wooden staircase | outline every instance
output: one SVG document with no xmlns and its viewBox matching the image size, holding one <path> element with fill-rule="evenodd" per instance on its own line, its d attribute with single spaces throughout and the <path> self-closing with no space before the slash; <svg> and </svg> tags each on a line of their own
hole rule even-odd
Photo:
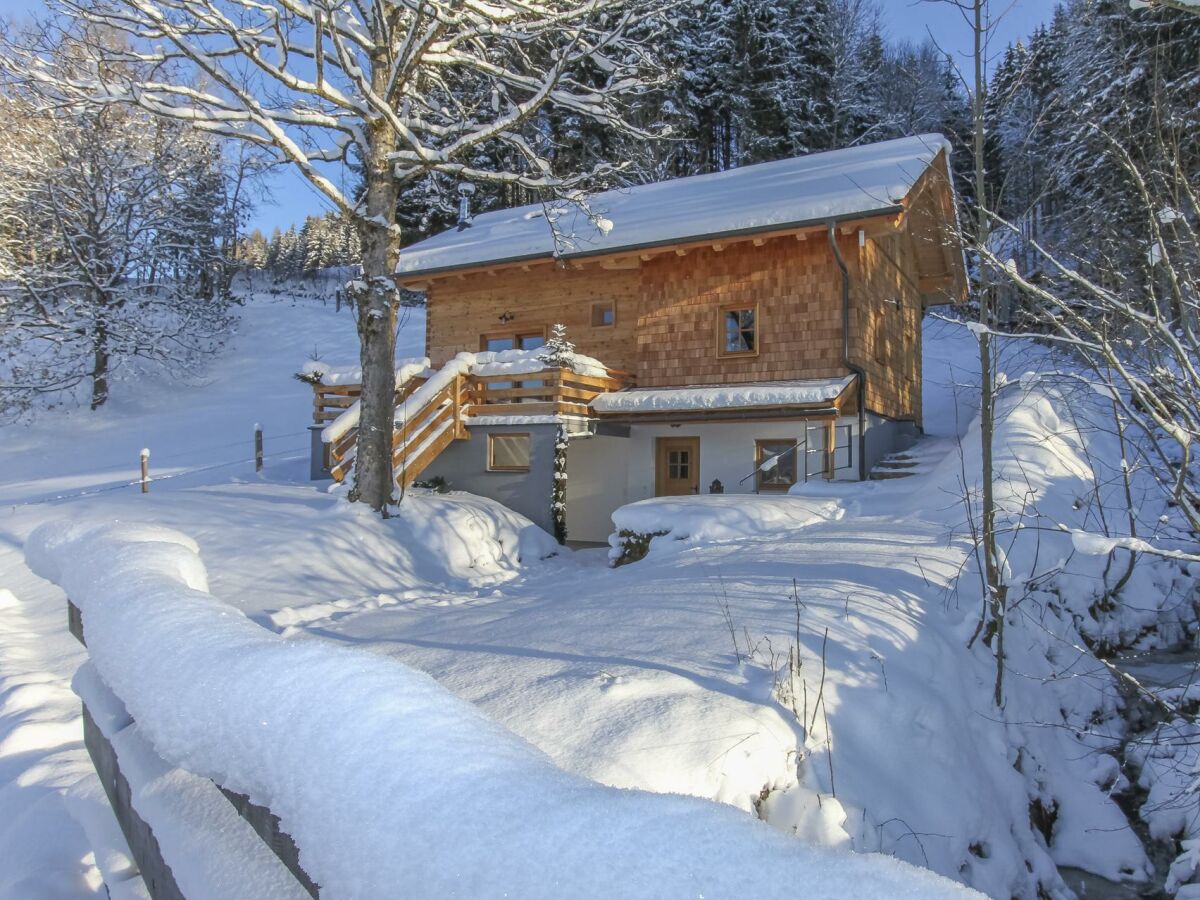
<svg viewBox="0 0 1200 900">
<path fill-rule="evenodd" d="M 397 485 L 403 489 L 409 487 L 444 449 L 456 440 L 469 439 L 470 435 L 463 421 L 463 409 L 470 404 L 471 397 L 467 378 L 460 374 L 431 398 L 413 409 L 407 399 L 396 408 L 396 427 L 393 434 L 393 470 Z"/>
<path fill-rule="evenodd" d="M 397 392 L 392 444 L 393 466 L 397 485 L 403 488 L 410 486 L 439 454 L 453 441 L 470 438 L 463 420 L 463 409 L 470 404 L 469 379 L 459 373 L 432 396 L 414 403 L 414 396 L 430 379 L 423 377 L 410 378 Z M 357 429 L 353 429 L 334 443 L 330 451 L 331 474 L 335 481 L 342 482 L 352 468 L 357 442 Z"/>
<path fill-rule="evenodd" d="M 597 394 L 624 389 L 632 384 L 632 375 L 611 369 L 603 376 L 578 374 L 567 368 L 547 368 L 539 371 L 492 375 L 478 375 L 446 369 L 414 375 L 396 387 L 392 448 L 395 481 L 402 489 L 409 487 L 452 442 L 469 439 L 468 416 L 569 416 L 589 418 L 593 415 L 588 404 Z M 336 419 L 352 407 L 359 395 L 360 385 L 347 385 L 331 388 L 315 384 L 315 423 L 320 425 Z M 356 423 L 325 445 L 327 466 L 334 480 L 342 483 L 352 469 L 357 446 L 358 427 Z M 430 395 L 431 380 L 442 386 Z"/>
</svg>

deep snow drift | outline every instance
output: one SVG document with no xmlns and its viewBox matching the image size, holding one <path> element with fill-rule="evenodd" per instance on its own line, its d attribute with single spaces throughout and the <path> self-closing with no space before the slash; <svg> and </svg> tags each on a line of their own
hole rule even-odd
<svg viewBox="0 0 1200 900">
<path fill-rule="evenodd" d="M 48 524 L 27 542 L 27 559 L 35 572 L 61 585 L 81 609 L 91 660 L 160 756 L 269 806 L 301 848 L 301 864 L 328 897 L 477 897 L 496 894 L 525 897 L 679 897 L 790 896 L 798 880 L 809 897 L 957 897 L 972 893 L 928 873 L 881 857 L 837 852 L 792 840 L 747 817 L 707 801 L 606 788 L 558 769 L 543 755 L 422 674 L 387 658 L 323 641 L 286 642 L 208 595 L 206 573 L 191 539 L 167 529 L 134 525 L 79 526 Z"/>
<path fill-rule="evenodd" d="M 418 669 L 533 745 L 567 771 L 609 784 L 720 800 L 813 842 L 897 855 L 1000 897 L 1066 893 L 1054 865 L 1079 865 L 1116 878 L 1144 875 L 1146 859 L 1111 798 L 1128 779 L 1111 754 L 1121 731 L 1121 699 L 1111 674 L 1086 651 L 1084 641 L 1150 645 L 1194 629 L 1194 583 L 1185 564 L 1140 559 L 1119 604 L 1104 599 L 1125 569 L 1128 553 L 1080 554 L 1066 529 L 1118 536 L 1129 530 L 1120 504 L 1119 449 L 1105 429 L 1100 395 L 1053 379 L 1020 377 L 1039 360 L 1006 360 L 1003 500 L 1019 529 L 1005 532 L 1014 597 L 1005 711 L 991 706 L 992 655 L 979 640 L 967 651 L 980 603 L 962 504 L 961 474 L 973 472 L 973 341 L 961 328 L 926 324 L 926 428 L 916 477 L 891 482 L 805 486 L 795 498 L 754 498 L 732 518 L 693 507 L 653 515 L 675 533 L 641 562 L 612 571 L 603 550 L 543 556 L 544 536 L 523 550 L 520 521 L 463 494 L 433 499 L 411 491 L 400 516 L 383 524 L 306 480 L 311 390 L 291 376 L 314 351 L 335 370 L 354 364 L 354 329 L 347 311 L 261 300 L 248 304 L 238 338 L 204 384 L 130 386 L 105 410 L 0 431 L 11 453 L 0 487 L 10 514 L 0 521 L 0 587 L 11 591 L 0 631 L 0 804 L 21 826 L 0 826 L 0 858 L 23 862 L 0 870 L 0 898 L 92 896 L 103 878 L 137 892 L 82 747 L 70 679 L 84 655 L 66 634 L 62 594 L 27 571 L 19 549 L 36 526 L 50 520 L 150 522 L 184 531 L 197 541 L 214 592 L 300 647 L 318 638 L 344 641 Z M 1171 520 L 1157 493 L 1134 483 L 1139 535 L 1170 543 Z M 400 356 L 421 357 L 422 313 L 412 309 L 401 333 Z M 155 483 L 144 497 L 130 487 L 142 446 L 151 446 Z M 267 430 L 267 469 L 257 476 L 250 460 L 251 428 L 257 420 Z M 438 528 L 425 527 L 431 508 L 443 516 Z"/>
</svg>

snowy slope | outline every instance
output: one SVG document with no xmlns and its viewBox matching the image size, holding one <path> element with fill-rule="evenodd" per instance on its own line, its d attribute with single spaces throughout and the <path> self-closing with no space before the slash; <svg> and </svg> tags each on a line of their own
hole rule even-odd
<svg viewBox="0 0 1200 900">
<path fill-rule="evenodd" d="M 977 896 L 953 883 L 878 856 L 857 855 L 795 841 L 720 804 L 641 791 L 618 791 L 561 771 L 539 752 L 422 673 L 378 655 L 327 641 L 287 641 L 259 627 L 208 593 L 206 571 L 190 538 L 162 527 L 122 524 L 96 526 L 54 523 L 39 529 L 27 542 L 27 558 L 36 572 L 63 586 L 82 609 L 92 666 L 126 705 L 141 735 L 162 756 L 271 808 L 300 849 L 300 862 L 329 898 L 517 896 L 623 898 L 791 896 L 793 881 L 802 880 L 810 897 L 928 898 Z M 177 875 L 205 864 L 223 874 L 245 849 L 266 856 L 262 844 L 248 835 L 246 841 L 193 859 L 188 846 L 175 845 Z M 294 897 L 302 892 L 243 882 L 244 897 Z M 189 897 L 217 896 L 195 880 L 183 889 Z M 247 831 L 223 803 L 225 817 Z"/>
</svg>

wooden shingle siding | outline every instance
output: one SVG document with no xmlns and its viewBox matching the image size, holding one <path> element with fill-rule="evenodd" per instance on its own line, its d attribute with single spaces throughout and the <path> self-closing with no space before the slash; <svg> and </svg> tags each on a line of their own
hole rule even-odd
<svg viewBox="0 0 1200 900">
<path fill-rule="evenodd" d="M 851 358 L 867 371 L 866 406 L 868 410 L 893 418 L 921 422 L 921 335 L 922 297 L 916 285 L 917 276 L 913 242 L 906 233 L 893 236 L 868 240 L 861 249 L 856 244 L 846 258 L 851 264 L 852 327 L 851 332 Z"/>
<path fill-rule="evenodd" d="M 580 352 L 633 375 L 640 387 L 667 387 L 835 377 L 847 374 L 842 358 L 842 277 L 823 231 L 810 231 L 803 241 L 789 235 L 726 243 L 719 250 L 712 246 L 606 261 L 544 262 L 436 278 L 428 287 L 427 347 L 434 366 L 440 366 L 460 350 L 479 350 L 481 334 L 538 330 L 561 322 Z M 857 230 L 837 237 L 851 274 L 850 357 L 867 372 L 866 409 L 891 418 L 921 422 L 921 256 L 930 254 L 905 230 L 894 233 L 878 232 L 859 245 Z M 757 353 L 724 356 L 717 350 L 721 310 L 735 304 L 758 308 Z M 615 325 L 596 327 L 592 321 L 592 304 L 603 301 L 614 304 Z"/>
<path fill-rule="evenodd" d="M 635 334 L 640 287 L 638 269 L 607 269 L 595 264 L 580 269 L 562 268 L 552 262 L 529 266 L 528 272 L 518 268 L 501 269 L 492 274 L 484 272 L 436 280 L 428 287 L 427 352 L 434 367 L 439 367 L 460 351 L 479 351 L 481 334 L 539 329 L 561 322 L 580 353 L 599 359 L 610 367 L 632 372 L 636 364 Z M 614 301 L 615 325 L 593 328 L 591 321 L 592 302 Z M 500 320 L 505 314 L 513 316 L 507 323 Z"/>
<path fill-rule="evenodd" d="M 841 363 L 840 275 L 823 234 L 801 241 L 789 236 L 767 240 L 757 247 L 751 240 L 729 245 L 720 251 L 710 248 L 693 251 L 686 256 L 664 255 L 648 260 L 642 267 L 641 317 L 637 331 L 637 377 L 639 386 L 654 387 L 828 377 L 846 373 Z M 717 353 L 719 310 L 731 304 L 758 306 L 758 355 L 723 357 Z"/>
</svg>

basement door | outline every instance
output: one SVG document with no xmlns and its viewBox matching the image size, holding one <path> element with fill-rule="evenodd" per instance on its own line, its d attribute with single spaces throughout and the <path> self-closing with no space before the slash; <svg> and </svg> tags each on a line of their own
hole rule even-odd
<svg viewBox="0 0 1200 900">
<path fill-rule="evenodd" d="M 670 437 L 656 439 L 656 477 L 655 496 L 673 496 L 695 494 L 699 493 L 699 437 Z"/>
</svg>

